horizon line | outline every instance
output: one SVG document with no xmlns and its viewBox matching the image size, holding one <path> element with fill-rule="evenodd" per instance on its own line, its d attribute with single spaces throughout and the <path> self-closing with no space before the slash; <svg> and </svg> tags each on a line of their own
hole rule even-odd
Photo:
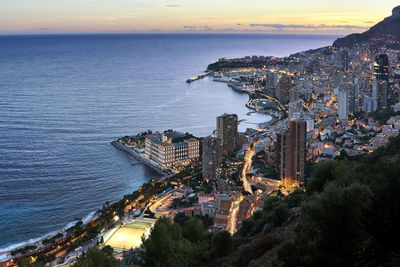
<svg viewBox="0 0 400 267">
<path fill-rule="evenodd" d="M 52 33 L 39 32 L 7 33 L 1 33 L 0 31 L 0 36 L 39 36 L 62 35 L 153 35 L 151 34 L 158 35 L 278 35 L 283 36 L 281 35 L 296 36 L 334 36 L 338 37 L 342 36 L 346 36 L 349 34 L 329 33 L 277 33 L 255 32 L 157 32 L 145 31 L 141 32 L 137 31 L 138 32 L 50 32 Z"/>
</svg>

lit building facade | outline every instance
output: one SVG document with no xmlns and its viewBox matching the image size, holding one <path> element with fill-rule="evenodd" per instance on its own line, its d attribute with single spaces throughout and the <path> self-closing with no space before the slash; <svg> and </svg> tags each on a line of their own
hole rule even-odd
<svg viewBox="0 0 400 267">
<path fill-rule="evenodd" d="M 348 92 L 346 87 L 342 87 L 339 89 L 337 103 L 338 101 L 338 113 L 339 121 L 342 123 L 346 123 L 348 119 L 349 109 L 349 105 Z"/>
<path fill-rule="evenodd" d="M 158 136 L 155 135 L 146 137 L 145 142 L 145 156 L 149 159 L 164 167 L 169 166 L 179 161 L 183 161 L 194 160 L 199 158 L 199 140 L 192 138 L 186 139 L 182 142 L 172 143 L 172 140 L 167 138 L 165 140 L 164 136 Z"/>
<path fill-rule="evenodd" d="M 223 156 L 226 156 L 231 152 L 238 148 L 238 141 L 239 137 L 238 130 L 238 116 L 235 114 L 226 114 L 226 113 L 216 118 L 218 119 L 217 120 L 217 138 L 221 140 L 222 146 L 222 152 Z"/>
<path fill-rule="evenodd" d="M 383 54 L 376 56 L 374 64 L 374 82 L 376 83 L 374 87 L 375 87 L 376 92 L 373 92 L 373 97 L 377 98 L 378 105 L 378 109 L 381 110 L 386 108 L 387 106 L 388 83 L 389 79 L 389 60 L 388 55 L 384 54 Z"/>
<path fill-rule="evenodd" d="M 302 120 L 297 120 L 289 121 L 289 127 L 287 131 L 280 135 L 280 153 L 281 157 L 280 162 L 280 173 L 282 183 L 286 186 L 298 186 L 304 185 L 305 180 L 305 176 L 304 172 L 305 168 L 306 150 L 306 121 L 301 119 Z"/>
<path fill-rule="evenodd" d="M 293 84 L 292 79 L 290 76 L 286 75 L 282 75 L 282 76 L 279 80 L 277 89 L 275 94 L 278 99 L 281 103 L 285 103 L 289 102 L 290 98 L 290 91 L 293 90 Z"/>
<path fill-rule="evenodd" d="M 222 144 L 220 139 L 210 136 L 209 137 L 205 137 L 203 140 L 202 163 L 202 168 L 203 178 L 206 179 L 210 180 L 216 178 L 216 172 L 217 166 L 221 163 L 222 159 Z"/>
<path fill-rule="evenodd" d="M 278 75 L 276 73 L 268 71 L 265 76 L 265 82 L 264 93 L 272 97 L 275 97 L 275 89 L 277 86 Z"/>
</svg>

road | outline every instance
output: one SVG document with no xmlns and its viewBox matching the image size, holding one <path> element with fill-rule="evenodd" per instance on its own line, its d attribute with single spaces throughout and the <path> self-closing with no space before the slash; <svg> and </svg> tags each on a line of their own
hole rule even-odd
<svg viewBox="0 0 400 267">
<path fill-rule="evenodd" d="M 232 209 L 230 214 L 230 218 L 228 228 L 228 230 L 232 236 L 236 231 L 237 214 L 239 209 L 239 207 L 240 201 L 239 204 Z"/>
<path fill-rule="evenodd" d="M 244 165 L 242 171 L 242 178 L 244 190 L 252 194 L 253 194 L 253 192 L 250 184 L 247 179 L 247 174 L 251 172 L 252 164 L 252 158 L 255 154 L 254 148 L 258 141 L 255 141 L 248 149 L 244 158 Z"/>
</svg>

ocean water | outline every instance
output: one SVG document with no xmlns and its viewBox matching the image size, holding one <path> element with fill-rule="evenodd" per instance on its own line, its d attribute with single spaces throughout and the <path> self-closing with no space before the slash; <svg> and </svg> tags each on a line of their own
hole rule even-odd
<svg viewBox="0 0 400 267">
<path fill-rule="evenodd" d="M 232 91 L 225 84 L 213 82 L 208 78 L 189 84 L 185 83 L 186 79 L 203 72 L 209 64 L 223 57 L 240 57 L 248 55 L 263 55 L 286 56 L 292 53 L 328 45 L 335 40 L 336 36 L 250 35 L 199 35 L 146 34 L 142 35 L 72 35 L 30 36 L 0 36 L 0 252 L 22 243 L 61 229 L 73 221 L 75 217 L 85 218 L 92 212 L 100 208 L 105 201 L 114 201 L 138 188 L 144 182 L 160 175 L 143 165 L 131 166 L 132 158 L 111 146 L 110 142 L 121 136 L 134 134 L 148 129 L 157 130 L 172 129 L 191 132 L 198 136 L 206 136 L 215 129 L 215 117 L 225 112 L 236 113 L 243 122 L 239 125 L 241 130 L 269 120 L 268 116 L 260 114 L 248 114 L 249 110 L 244 106 L 249 96 Z"/>
</svg>

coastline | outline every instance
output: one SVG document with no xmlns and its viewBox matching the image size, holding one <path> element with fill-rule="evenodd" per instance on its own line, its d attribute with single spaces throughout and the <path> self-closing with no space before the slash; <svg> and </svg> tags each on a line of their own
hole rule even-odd
<svg viewBox="0 0 400 267">
<path fill-rule="evenodd" d="M 27 241 L 25 241 L 17 243 L 12 244 L 3 249 L 0 249 L 0 263 L 3 259 L 1 258 L 1 254 L 5 252 L 6 250 L 9 251 L 25 246 L 29 244 L 30 244 L 41 241 L 47 238 L 53 236 L 51 235 L 56 234 L 63 231 L 64 230 L 57 231 L 56 229 L 55 231 L 48 233 L 45 235 L 41 237 L 34 239 L 30 239 Z M 125 152 L 134 157 L 133 152 L 129 150 L 119 149 Z M 243 91 L 237 90 L 235 91 L 239 92 L 240 91 L 240 93 L 247 93 Z M 262 113 L 266 115 L 270 115 L 262 112 L 260 112 L 258 113 Z M 65 228 L 72 223 L 75 223 L 73 222 L 72 222 L 68 224 L 67 225 Z M 274 118 L 271 118 L 273 119 L 268 122 L 272 122 Z M 260 123 L 261 126 L 264 123 Z M 150 166 L 146 164 L 147 166 L 151 167 L 153 166 Z M 249 94 L 248 94 L 249 96 L 251 95 Z"/>
<path fill-rule="evenodd" d="M 9 253 L 17 249 L 23 248 L 27 246 L 38 246 L 35 250 L 25 253 L 28 254 L 34 252 L 52 245 L 52 244 L 43 245 L 42 242 L 46 239 L 51 238 L 51 237 L 60 233 L 63 234 L 63 237 L 59 239 L 61 240 L 66 237 L 67 232 L 65 231 L 69 228 L 75 225 L 79 221 L 77 220 L 68 223 L 64 228 L 60 230 L 56 230 L 45 234 L 37 238 L 32 238 L 26 241 L 23 241 L 18 243 L 12 244 L 4 248 L 0 249 L 0 264 L 14 258 L 21 257 L 19 256 L 13 256 Z M 82 219 L 83 225 L 85 225 L 96 218 L 97 214 L 97 211 L 91 211 L 86 217 Z M 58 242 L 58 240 L 54 242 Z"/>
<path fill-rule="evenodd" d="M 64 236 L 62 239 L 66 237 L 66 229 L 74 225 L 78 221 L 72 221 L 66 225 L 63 229 L 50 232 L 40 237 L 31 239 L 10 245 L 3 249 L 0 249 L 0 263 L 8 261 L 14 258 L 22 257 L 22 255 L 12 256 L 9 254 L 14 250 L 26 247 L 26 246 L 33 245 L 37 246 L 37 249 L 34 250 L 25 254 L 24 255 L 28 255 L 36 251 L 47 247 L 49 245 L 42 245 L 43 240 L 51 237 L 61 232 Z M 116 140 L 109 143 L 114 147 L 126 153 L 155 171 L 161 175 L 160 179 L 161 181 L 171 176 L 171 174 L 165 172 L 165 170 L 154 164 L 132 149 Z M 274 118 L 272 114 L 268 114 L 264 112 L 260 112 L 259 110 L 255 110 L 248 106 L 248 100 L 245 105 L 248 108 L 254 111 L 271 117 L 271 119 L 265 122 L 259 123 L 259 125 L 264 125 L 269 124 L 275 122 Z M 235 88 L 235 84 L 227 83 L 227 86 L 233 90 L 239 93 L 246 94 L 249 96 L 249 101 L 251 98 L 251 93 L 246 90 Z M 91 221 L 95 218 L 96 212 L 91 211 L 88 216 L 84 218 L 84 224 L 85 224 Z"/>
<path fill-rule="evenodd" d="M 127 153 L 138 161 L 143 163 L 147 166 L 151 168 L 163 176 L 168 176 L 169 174 L 165 172 L 166 171 L 162 168 L 152 163 L 148 160 L 132 149 L 116 140 L 111 142 L 111 145 L 120 150 Z"/>
</svg>

